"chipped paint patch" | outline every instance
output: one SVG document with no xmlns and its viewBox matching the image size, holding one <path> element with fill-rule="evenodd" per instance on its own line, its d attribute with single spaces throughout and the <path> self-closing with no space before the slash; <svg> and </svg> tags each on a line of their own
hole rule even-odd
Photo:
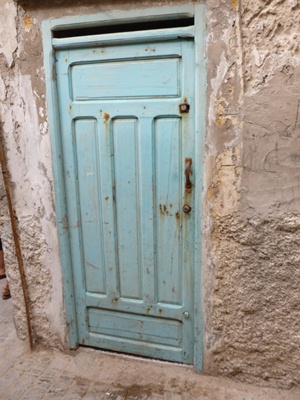
<svg viewBox="0 0 300 400">
<path fill-rule="evenodd" d="M 110 114 L 106 113 L 105 112 L 103 117 L 105 125 L 107 122 L 108 124 L 108 122 L 110 118 Z"/>
<path fill-rule="evenodd" d="M 212 94 L 210 97 L 209 117 L 210 125 L 211 123 L 212 125 L 215 120 L 215 116 L 214 112 L 216 104 L 216 99 L 217 99 L 225 77 L 228 70 L 228 64 L 225 55 L 223 51 L 220 62 L 217 69 L 216 74 L 211 80 L 210 83 L 212 90 Z"/>
<path fill-rule="evenodd" d="M 39 113 L 40 117 L 44 118 L 43 117 L 45 116 L 44 112 L 44 108 L 43 107 L 39 107 Z"/>
<path fill-rule="evenodd" d="M 30 17 L 26 16 L 25 18 L 24 16 L 24 24 L 26 29 L 28 30 L 32 27 L 33 23 Z"/>
<path fill-rule="evenodd" d="M 238 0 L 232 0 L 231 2 L 231 6 L 235 11 L 237 9 L 238 5 Z"/>
<path fill-rule="evenodd" d="M 219 127 L 223 126 L 225 124 L 227 119 L 225 115 L 224 116 L 225 110 L 224 103 L 224 99 L 218 99 L 216 105 L 216 125 Z"/>
</svg>

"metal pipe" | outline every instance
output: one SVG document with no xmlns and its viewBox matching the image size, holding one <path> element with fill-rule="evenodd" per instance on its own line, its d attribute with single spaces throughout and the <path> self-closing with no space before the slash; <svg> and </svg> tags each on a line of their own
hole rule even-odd
<svg viewBox="0 0 300 400">
<path fill-rule="evenodd" d="M 33 339 L 31 323 L 30 316 L 29 304 L 29 300 L 27 291 L 26 282 L 21 251 L 15 218 L 12 203 L 9 184 L 9 180 L 7 174 L 6 163 L 3 142 L 3 134 L 2 125 L 0 121 L 0 160 L 3 177 L 4 183 L 7 199 L 10 216 L 13 235 L 15 247 L 16 256 L 20 275 L 23 294 L 26 314 L 27 325 L 29 341 L 31 351 L 33 348 Z"/>
</svg>

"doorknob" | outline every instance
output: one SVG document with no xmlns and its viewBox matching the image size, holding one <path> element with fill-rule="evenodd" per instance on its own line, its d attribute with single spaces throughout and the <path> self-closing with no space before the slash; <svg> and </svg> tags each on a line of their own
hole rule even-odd
<svg viewBox="0 0 300 400">
<path fill-rule="evenodd" d="M 190 189 L 192 186 L 192 184 L 190 180 L 190 175 L 192 175 L 191 164 L 192 166 L 192 158 L 187 157 L 186 159 L 185 157 L 185 175 L 186 177 L 185 188 Z"/>
</svg>

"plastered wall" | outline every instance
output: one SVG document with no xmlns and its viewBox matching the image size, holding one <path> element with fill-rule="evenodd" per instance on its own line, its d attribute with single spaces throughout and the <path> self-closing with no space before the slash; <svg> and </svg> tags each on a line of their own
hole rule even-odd
<svg viewBox="0 0 300 400">
<path fill-rule="evenodd" d="M 300 276 L 300 184 L 299 176 L 300 156 L 300 86 L 299 71 L 300 5 L 298 0 L 207 0 L 207 87 L 205 180 L 203 196 L 203 262 L 204 348 L 204 371 L 216 375 L 224 375 L 259 385 L 289 388 L 300 383 L 300 305 L 299 298 Z M 4 137 L 14 205 L 17 218 L 29 292 L 35 342 L 62 349 L 66 347 L 62 284 L 55 216 L 49 133 L 48 133 L 40 24 L 43 19 L 69 15 L 87 14 L 115 9 L 124 9 L 185 3 L 172 1 L 77 1 L 24 1 L 0 0 L 0 116 Z M 5 199 L 1 197 L 1 234 L 3 238 L 14 302 L 14 317 L 19 337 L 26 338 L 25 316 L 13 248 Z"/>
<path fill-rule="evenodd" d="M 230 21 L 232 26 L 221 30 L 227 45 L 216 64 L 217 69 L 212 72 L 208 83 L 213 93 L 207 95 L 210 102 L 207 143 L 207 176 L 205 200 L 206 213 L 206 296 L 206 369 L 253 383 L 287 387 L 298 384 L 300 376 L 297 366 L 300 362 L 299 337 L 300 232 L 299 199 L 299 138 L 300 132 L 299 97 L 300 93 L 299 76 L 299 39 L 300 3 L 296 1 L 253 1 L 243 0 L 238 4 L 232 1 L 231 6 L 238 9 L 238 16 L 225 12 L 225 8 L 220 7 L 218 21 Z M 215 45 L 219 42 L 215 35 Z M 216 79 L 219 85 L 215 90 Z"/>
</svg>

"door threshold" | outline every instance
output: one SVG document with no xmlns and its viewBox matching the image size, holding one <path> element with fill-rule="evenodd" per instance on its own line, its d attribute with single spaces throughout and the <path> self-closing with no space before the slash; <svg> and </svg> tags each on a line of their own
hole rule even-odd
<svg viewBox="0 0 300 400">
<path fill-rule="evenodd" d="M 106 350 L 93 347 L 85 346 L 79 346 L 75 351 L 77 352 L 81 352 L 91 353 L 99 355 L 103 354 L 103 356 L 109 356 L 113 358 L 118 358 L 124 360 L 129 360 L 142 362 L 149 363 L 156 363 L 161 365 L 170 366 L 182 367 L 188 369 L 194 370 L 194 366 L 190 364 L 186 364 L 173 361 L 162 360 L 144 356 L 138 355 L 128 354 L 115 351 Z"/>
</svg>

